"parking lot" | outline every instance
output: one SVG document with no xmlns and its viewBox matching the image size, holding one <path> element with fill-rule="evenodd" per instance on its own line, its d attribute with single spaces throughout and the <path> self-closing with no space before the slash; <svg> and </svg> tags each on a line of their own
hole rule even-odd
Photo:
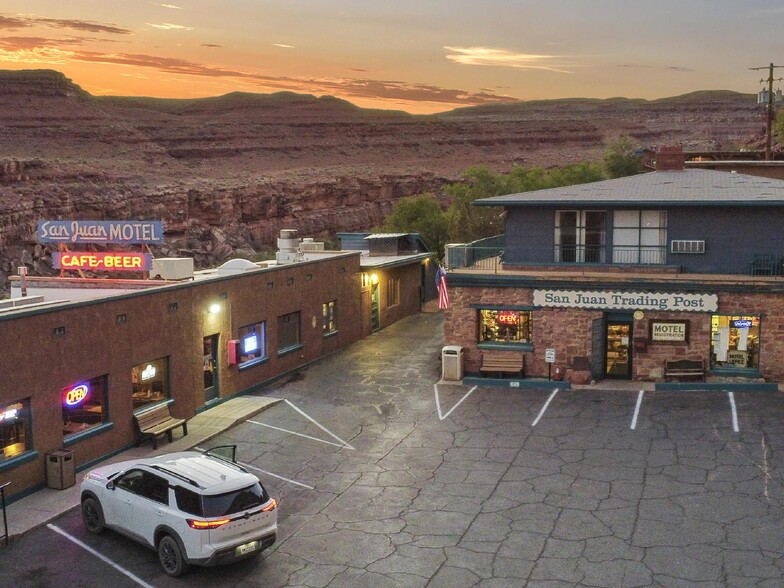
<svg viewBox="0 0 784 588">
<path fill-rule="evenodd" d="M 422 315 L 393 326 L 264 392 L 284 401 L 210 441 L 210 446 L 236 442 L 239 457 L 280 501 L 278 542 L 260 558 L 217 569 L 194 569 L 178 581 L 162 576 L 154 554 L 115 534 L 92 537 L 82 531 L 78 513 L 71 512 L 53 524 L 134 576 L 122 572 L 49 527 L 36 530 L 12 549 L 0 552 L 0 565 L 19 586 L 139 586 L 296 586 L 321 587 L 376 586 L 781 586 L 784 582 L 784 511 L 782 507 L 781 451 L 784 447 L 784 399 L 779 393 L 717 392 L 648 392 L 611 390 L 516 389 L 437 384 L 441 316 Z M 68 561 L 69 575 L 44 571 Z"/>
</svg>

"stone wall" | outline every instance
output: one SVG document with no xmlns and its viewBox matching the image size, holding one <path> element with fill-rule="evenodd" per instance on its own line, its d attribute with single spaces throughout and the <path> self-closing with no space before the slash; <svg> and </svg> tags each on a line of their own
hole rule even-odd
<svg viewBox="0 0 784 588">
<path fill-rule="evenodd" d="M 634 340 L 644 341 L 643 348 L 633 352 L 633 380 L 662 381 L 665 361 L 675 359 L 703 359 L 707 369 L 710 365 L 711 335 L 711 313 L 658 312 L 645 310 L 642 320 L 635 320 L 630 345 L 634 345 Z M 549 368 L 545 360 L 545 348 L 556 349 L 556 360 L 552 367 L 553 374 L 558 367 L 573 383 L 585 383 L 588 376 L 585 369 L 592 348 L 592 320 L 602 317 L 603 311 L 560 308 L 544 308 L 533 311 L 532 336 L 534 351 L 525 353 L 526 377 L 547 377 Z M 528 306 L 532 305 L 532 288 L 480 288 L 450 287 L 450 307 L 445 311 L 444 330 L 445 345 L 458 345 L 464 348 L 465 369 L 466 373 L 478 373 L 481 362 L 481 350 L 477 349 L 477 305 Z M 746 292 L 719 292 L 718 314 L 727 315 L 761 316 L 759 372 L 766 381 L 784 381 L 784 364 L 781 360 L 784 355 L 784 295 L 751 290 Z M 653 342 L 648 339 L 651 320 L 689 321 L 688 343 Z M 705 286 L 704 291 L 712 291 L 712 286 Z"/>
</svg>

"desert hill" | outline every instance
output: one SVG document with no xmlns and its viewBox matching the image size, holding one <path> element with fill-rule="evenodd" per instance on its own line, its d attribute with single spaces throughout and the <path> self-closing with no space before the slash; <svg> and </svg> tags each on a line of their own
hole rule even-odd
<svg viewBox="0 0 784 588">
<path fill-rule="evenodd" d="M 325 237 L 340 231 L 365 230 L 380 223 L 400 198 L 428 191 L 438 194 L 444 183 L 456 180 L 468 166 L 479 165 L 506 172 L 512 165 L 549 166 L 599 159 L 608 141 L 627 134 L 643 146 L 679 143 L 695 149 L 738 147 L 763 135 L 765 122 L 754 95 L 710 90 L 654 101 L 622 98 L 536 101 L 465 108 L 426 117 L 395 111 L 361 109 L 341 99 L 283 92 L 269 95 L 233 93 L 217 97 L 187 100 L 92 96 L 59 72 L 48 70 L 0 71 L 0 285 L 20 262 L 40 273 L 49 272 L 47 251 L 35 242 L 35 224 L 42 219 L 163 219 L 169 241 L 161 255 L 190 254 L 202 265 L 218 263 L 235 252 L 272 246 L 280 228 L 297 228 L 302 236 Z"/>
</svg>

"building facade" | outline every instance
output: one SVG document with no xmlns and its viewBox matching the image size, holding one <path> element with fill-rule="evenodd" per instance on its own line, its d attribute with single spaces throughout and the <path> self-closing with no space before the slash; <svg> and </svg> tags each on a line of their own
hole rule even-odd
<svg viewBox="0 0 784 588">
<path fill-rule="evenodd" d="M 288 263 L 255 264 L 236 259 L 215 270 L 196 272 L 194 279 L 175 282 L 160 280 L 106 280 L 70 278 L 26 278 L 23 298 L 20 279 L 13 279 L 11 300 L 0 301 L 0 330 L 3 346 L 0 368 L 5 377 L 0 385 L 0 482 L 12 481 L 6 492 L 11 501 L 46 485 L 46 455 L 62 448 L 72 453 L 77 472 L 133 445 L 138 440 L 133 416 L 165 403 L 174 417 L 185 419 L 228 398 L 253 391 L 353 343 L 379 329 L 418 311 L 425 256 L 391 256 L 383 264 L 364 267 L 360 251 L 307 253 Z"/>
<path fill-rule="evenodd" d="M 666 362 L 684 358 L 703 365 L 706 376 L 734 376 L 751 382 L 784 380 L 784 336 L 784 181 L 727 172 L 683 169 L 683 154 L 677 147 L 657 153 L 657 171 L 626 178 L 478 200 L 476 206 L 502 206 L 507 214 L 503 241 L 449 247 L 447 254 L 450 305 L 445 318 L 445 343 L 464 347 L 466 375 L 479 376 L 484 356 L 524 356 L 526 377 L 562 377 L 573 383 L 618 379 L 666 382 Z M 500 380 L 514 379 L 506 374 L 494 374 Z"/>
</svg>

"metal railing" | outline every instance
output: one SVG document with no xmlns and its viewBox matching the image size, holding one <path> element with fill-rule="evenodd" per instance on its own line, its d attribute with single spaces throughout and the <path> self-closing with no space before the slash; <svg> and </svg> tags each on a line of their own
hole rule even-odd
<svg viewBox="0 0 784 588">
<path fill-rule="evenodd" d="M 0 538 L 4 538 L 6 546 L 8 546 L 10 540 L 8 528 L 6 508 L 5 488 L 11 483 L 7 482 L 0 485 L 0 504 L 2 508 L 4 535 Z"/>
<path fill-rule="evenodd" d="M 665 246 L 624 247 L 561 245 L 550 247 L 505 247 L 501 245 L 487 246 L 472 244 L 448 244 L 446 248 L 446 269 L 467 268 L 478 271 L 495 273 L 523 268 L 532 268 L 586 269 L 615 266 L 642 271 L 658 268 L 683 273 L 756 276 L 784 276 L 784 252 L 780 255 L 750 251 L 735 251 L 730 254 L 722 255 L 720 259 L 703 254 L 670 253 Z"/>
</svg>

